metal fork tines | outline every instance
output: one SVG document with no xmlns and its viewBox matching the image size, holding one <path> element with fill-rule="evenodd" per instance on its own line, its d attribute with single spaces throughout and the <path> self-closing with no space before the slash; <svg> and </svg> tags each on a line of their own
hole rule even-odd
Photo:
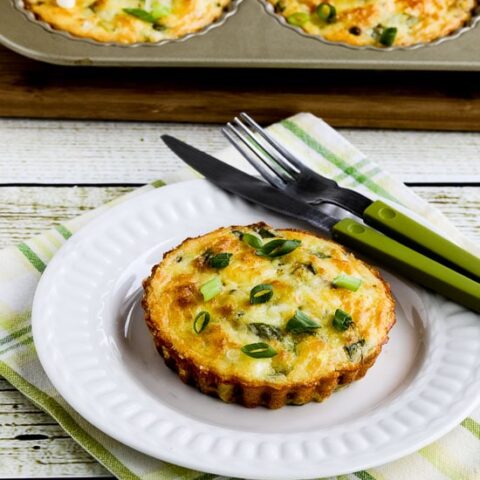
<svg viewBox="0 0 480 480">
<path fill-rule="evenodd" d="M 272 135 L 261 127 L 247 113 L 242 113 L 222 129 L 223 133 L 232 144 L 242 155 L 259 173 L 264 179 L 277 188 L 289 194 L 301 198 L 309 203 L 316 205 L 323 203 L 329 203 L 337 205 L 355 214 L 360 214 L 370 204 L 370 200 L 355 192 L 338 186 L 336 182 L 320 175 L 307 166 L 297 158 L 286 148 L 277 141 Z"/>
</svg>

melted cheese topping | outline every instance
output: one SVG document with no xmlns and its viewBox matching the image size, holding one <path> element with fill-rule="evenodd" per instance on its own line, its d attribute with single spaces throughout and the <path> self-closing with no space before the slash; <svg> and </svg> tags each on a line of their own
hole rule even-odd
<svg viewBox="0 0 480 480">
<path fill-rule="evenodd" d="M 55 0 L 57 1 L 57 5 L 63 8 L 73 8 L 76 4 L 76 0 Z"/>
<path fill-rule="evenodd" d="M 477 4 L 477 0 L 327 0 L 336 8 L 336 20 L 329 24 L 315 13 L 316 9 L 325 0 L 268 0 L 274 7 L 276 12 L 284 17 L 289 21 L 295 23 L 308 33 L 320 36 L 327 40 L 335 42 L 341 42 L 357 46 L 373 46 L 382 47 L 380 40 L 383 30 L 387 28 L 396 28 L 397 32 L 393 46 L 407 46 L 419 43 L 429 42 L 449 34 L 460 28 L 471 18 L 473 10 Z M 301 12 L 308 15 L 300 17 L 300 26 L 291 16 Z"/>
<path fill-rule="evenodd" d="M 92 39 L 103 42 L 115 42 L 129 44 L 139 42 L 156 42 L 166 39 L 175 39 L 200 30 L 218 19 L 231 0 L 25 0 L 26 7 L 31 10 L 41 19 L 58 29 L 66 31 L 76 36 Z M 139 9 L 152 16 L 150 20 L 127 13 L 123 9 Z"/>
<path fill-rule="evenodd" d="M 356 365 L 386 342 L 388 332 L 394 322 L 393 301 L 388 288 L 377 272 L 335 243 L 306 232 L 270 229 L 277 237 L 301 240 L 301 245 L 289 254 L 271 259 L 257 255 L 255 249 L 238 238 L 238 231 L 251 232 L 258 226 L 223 228 L 195 239 L 189 239 L 166 255 L 146 286 L 145 305 L 150 318 L 149 326 L 153 334 L 160 337 L 169 344 L 183 357 L 190 359 L 198 367 L 212 371 L 219 375 L 240 378 L 251 383 L 259 382 L 276 384 L 312 382 L 337 370 Z M 286 331 L 286 325 L 298 308 L 321 326 L 310 333 L 294 333 Z M 253 358 L 242 352 L 243 346 L 260 342 L 268 343 L 278 353 L 271 358 Z M 258 284 L 270 284 L 273 288 L 273 296 L 267 303 L 250 304 L 250 291 Z M 332 281 L 342 273 L 362 279 L 362 284 L 356 292 L 332 286 Z M 200 291 L 201 286 L 214 277 L 219 277 L 222 285 L 221 293 L 205 302 Z M 342 309 L 352 316 L 354 324 L 344 331 L 337 331 L 332 322 L 336 309 Z M 209 266 L 206 255 L 232 253 L 228 266 L 219 270 Z M 193 327 L 195 317 L 202 311 L 210 313 L 210 321 L 203 331 L 196 333 Z M 255 323 L 265 324 L 274 328 L 276 335 L 265 334 L 249 326 Z M 273 239 L 265 238 L 265 243 Z"/>
</svg>

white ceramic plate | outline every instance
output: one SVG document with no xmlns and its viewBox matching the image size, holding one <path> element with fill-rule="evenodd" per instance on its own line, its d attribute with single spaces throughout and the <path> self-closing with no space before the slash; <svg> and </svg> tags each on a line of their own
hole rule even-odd
<svg viewBox="0 0 480 480">
<path fill-rule="evenodd" d="M 321 404 L 311 404 L 272 411 L 224 404 L 185 385 L 166 367 L 154 348 L 139 303 L 142 280 L 167 251 L 187 237 L 202 234 L 220 226 L 251 223 L 262 220 L 279 227 L 293 223 L 225 193 L 201 179 L 157 189 L 117 206 L 92 222 L 67 242 L 50 264 L 40 281 L 33 306 L 33 333 L 38 354 L 48 376 L 63 397 L 88 421 L 117 440 L 151 456 L 180 465 L 223 475 L 256 479 L 306 479 L 346 473 L 382 464 L 410 453 L 436 439 L 456 425 L 480 402 L 480 317 L 438 296 L 432 295 L 385 272 L 397 301 L 397 321 L 388 344 L 365 378 L 338 392 Z"/>
</svg>

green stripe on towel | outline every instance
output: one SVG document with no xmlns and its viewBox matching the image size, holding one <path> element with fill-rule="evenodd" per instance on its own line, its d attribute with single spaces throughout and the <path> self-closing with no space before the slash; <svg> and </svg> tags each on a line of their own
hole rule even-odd
<svg viewBox="0 0 480 480">
<path fill-rule="evenodd" d="M 60 224 L 61 225 L 57 225 L 55 228 L 62 236 L 65 240 L 67 240 L 72 236 L 72 232 L 69 231 L 65 226 Z"/>
<path fill-rule="evenodd" d="M 32 327 L 28 326 L 15 331 L 8 335 L 2 338 L 0 338 L 0 345 L 3 345 L 17 338 L 22 336 L 27 333 L 31 331 Z"/>
<path fill-rule="evenodd" d="M 350 165 L 345 161 L 339 157 L 322 145 L 314 138 L 295 123 L 289 120 L 285 120 L 280 123 L 283 126 L 301 140 L 312 149 L 321 155 L 327 160 L 356 180 L 359 183 L 364 185 L 373 192 L 388 199 L 395 200 L 390 194 L 379 185 L 373 181 L 367 176 L 358 171 L 355 167 Z"/>
<path fill-rule="evenodd" d="M 467 417 L 461 424 L 462 426 L 468 430 L 475 436 L 480 440 L 480 423 L 476 422 L 473 418 Z"/>
<path fill-rule="evenodd" d="M 353 169 L 357 169 L 358 171 L 363 167 L 370 164 L 369 160 L 365 158 L 363 158 L 363 159 L 348 167 L 340 174 L 336 175 L 333 179 L 337 182 L 344 180 L 349 177 Z"/>
<path fill-rule="evenodd" d="M 375 477 L 374 477 L 366 471 L 358 471 L 360 472 L 356 472 L 353 474 L 361 480 L 376 480 Z"/>
<path fill-rule="evenodd" d="M 167 184 L 162 180 L 158 179 L 150 183 L 154 188 L 159 188 L 164 186 Z"/>
<path fill-rule="evenodd" d="M 5 350 L 0 350 L 0 356 L 2 356 L 6 353 L 12 350 L 14 350 L 22 346 L 27 345 L 33 343 L 33 337 L 29 336 L 29 337 L 4 349 Z"/>
<path fill-rule="evenodd" d="M 31 264 L 38 272 L 42 273 L 46 269 L 46 265 L 29 246 L 25 243 L 19 243 L 18 248 L 23 255 L 28 259 Z"/>
</svg>

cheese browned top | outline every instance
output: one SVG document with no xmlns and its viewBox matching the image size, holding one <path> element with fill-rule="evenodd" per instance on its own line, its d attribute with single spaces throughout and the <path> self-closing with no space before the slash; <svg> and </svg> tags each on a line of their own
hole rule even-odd
<svg viewBox="0 0 480 480">
<path fill-rule="evenodd" d="M 26 7 L 35 13 L 38 17 L 56 28 L 70 33 L 76 36 L 93 39 L 102 42 L 115 42 L 129 44 L 140 42 L 156 42 L 166 39 L 175 39 L 200 30 L 212 23 L 220 17 L 230 0 L 68 0 L 25 0 Z"/>
<path fill-rule="evenodd" d="M 189 239 L 167 254 L 145 283 L 144 306 L 149 327 L 156 339 L 203 370 L 207 370 L 223 378 L 234 377 L 250 384 L 297 384 L 313 382 L 337 371 L 353 369 L 366 358 L 379 352 L 394 322 L 394 303 L 388 286 L 375 270 L 335 243 L 304 231 L 288 230 L 274 230 L 262 223 L 254 226 L 221 228 L 198 238 Z M 341 274 L 361 283 L 356 291 L 333 285 Z M 264 303 L 252 301 L 252 290 L 259 285 L 266 285 Z M 257 358 L 248 353 L 258 343 L 268 347 L 268 356 Z M 204 285 L 217 283 L 217 294 L 206 301 Z M 269 249 L 262 246 L 276 240 L 278 247 L 268 256 L 261 256 Z M 340 327 L 334 320 L 336 315 L 345 319 L 345 314 L 352 318 Z M 254 235 L 258 240 L 253 241 L 246 234 Z M 302 330 L 305 320 L 310 327 Z M 210 321 L 205 322 L 206 312 Z"/>
<path fill-rule="evenodd" d="M 344 43 L 357 46 L 406 46 L 432 41 L 445 36 L 459 29 L 471 18 L 473 10 L 477 4 L 477 0 L 329 0 L 325 2 L 321 0 L 268 0 L 274 7 L 276 12 L 286 18 L 287 22 L 300 27 L 307 33 L 318 35 L 329 41 Z M 328 19 L 329 7 L 325 6 L 319 16 L 317 10 L 322 3 L 329 3 L 335 10 Z M 390 33 L 384 34 L 386 29 L 392 29 Z"/>
</svg>

